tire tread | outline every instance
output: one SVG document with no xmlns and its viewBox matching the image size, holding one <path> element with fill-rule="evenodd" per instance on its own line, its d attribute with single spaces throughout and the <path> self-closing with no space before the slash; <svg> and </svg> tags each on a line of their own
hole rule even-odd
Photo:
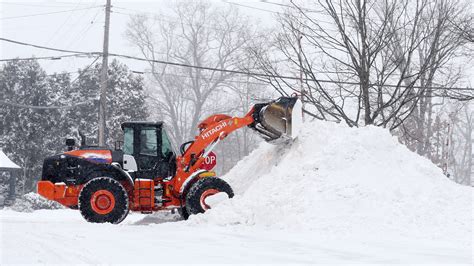
<svg viewBox="0 0 474 266">
<path fill-rule="evenodd" d="M 128 195 L 124 187 L 117 181 L 109 177 L 98 177 L 88 181 L 82 189 L 79 195 L 79 202 L 78 207 L 81 213 L 85 220 L 89 222 L 96 223 L 103 223 L 107 222 L 117 224 L 121 222 L 125 219 L 129 212 L 129 202 Z M 116 202 L 116 206 L 110 214 L 102 215 L 98 214 L 93 211 L 90 205 L 90 198 L 95 191 L 100 189 L 106 189 L 110 191 L 114 194 Z"/>
<path fill-rule="evenodd" d="M 205 190 L 213 188 L 225 193 L 231 198 L 234 196 L 234 192 L 229 184 L 223 180 L 217 177 L 206 177 L 208 178 L 201 179 L 192 185 L 190 189 L 186 195 L 186 210 L 189 215 L 197 214 L 200 213 L 204 213 L 205 211 L 201 206 L 200 202 L 200 198 L 202 194 Z"/>
</svg>

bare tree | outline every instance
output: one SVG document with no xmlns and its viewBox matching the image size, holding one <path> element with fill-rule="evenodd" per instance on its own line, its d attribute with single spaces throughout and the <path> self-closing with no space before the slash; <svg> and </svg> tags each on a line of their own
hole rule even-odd
<svg viewBox="0 0 474 266">
<path fill-rule="evenodd" d="M 467 19 L 468 15 L 465 11 L 466 6 L 458 1 L 425 1 L 424 11 L 419 16 L 420 29 L 427 33 L 416 48 L 417 59 L 418 63 L 412 63 L 406 72 L 410 75 L 414 68 L 424 66 L 425 70 L 421 71 L 418 80 L 419 88 L 416 92 L 420 95 L 408 104 L 410 115 L 400 120 L 402 127 L 398 129 L 403 132 L 401 139 L 406 144 L 414 141 L 415 145 L 408 145 L 416 152 L 433 160 L 431 153 L 434 121 L 433 119 L 434 107 L 444 104 L 440 98 L 468 99 L 473 92 L 465 91 L 435 90 L 429 89 L 433 86 L 451 87 L 458 83 L 462 76 L 463 69 L 459 67 L 459 62 L 464 63 L 461 57 L 464 53 L 467 42 L 463 36 L 456 28 L 452 20 L 459 21 Z M 398 40 L 401 38 L 395 38 L 396 42 L 392 42 L 389 50 L 395 54 L 404 54 L 399 51 L 401 46 Z M 404 72 L 405 66 L 401 63 L 399 72 Z M 403 60 L 407 61 L 405 56 L 398 56 Z M 405 82 L 409 82 L 408 78 Z"/>
<path fill-rule="evenodd" d="M 474 122 L 474 112 L 469 104 L 457 104 L 454 110 L 450 114 L 450 122 L 452 127 L 449 138 L 451 142 L 448 151 L 448 171 L 452 171 L 452 176 L 455 181 L 462 184 L 473 185 L 473 165 L 474 161 L 473 154 L 473 144 Z"/>
<path fill-rule="evenodd" d="M 176 67 L 156 63 L 157 59 L 179 63 L 186 65 L 209 67 L 224 69 L 237 69 L 242 60 L 241 55 L 250 37 L 251 31 L 249 21 L 239 15 L 236 9 L 229 8 L 225 9 L 213 7 L 204 1 L 196 2 L 182 2 L 170 7 L 176 18 L 170 20 L 168 14 L 152 18 L 142 15 L 133 17 L 128 26 L 127 35 L 130 41 L 137 46 L 148 61 L 150 69 L 150 94 L 152 101 L 152 108 L 156 109 L 161 117 L 171 125 L 173 137 L 180 144 L 195 135 L 198 122 L 206 115 L 216 111 L 217 107 L 222 107 L 217 97 L 217 102 L 208 100 L 213 94 L 225 91 L 228 86 L 226 81 L 232 78 L 232 74 L 218 71 L 187 67 Z"/>
<path fill-rule="evenodd" d="M 294 3 L 283 16 L 279 17 L 281 31 L 277 34 L 271 53 L 279 53 L 279 57 L 265 53 L 268 49 L 252 49 L 254 56 L 259 57 L 260 67 L 271 76 L 266 80 L 279 91 L 292 91 L 300 93 L 299 85 L 285 77 L 280 77 L 279 69 L 297 77 L 299 71 L 304 73 L 304 98 L 315 117 L 328 120 L 343 121 L 350 126 L 355 126 L 373 124 L 394 129 L 400 126 L 417 108 L 421 99 L 433 97 L 434 92 L 429 88 L 433 86 L 448 86 L 453 85 L 435 80 L 441 69 L 446 66 L 465 42 L 453 31 L 447 17 L 466 15 L 466 8 L 458 1 L 448 1 L 421 0 L 413 1 L 372 1 L 356 0 L 328 1 L 319 0 L 311 5 L 304 6 Z M 425 100 L 421 106 L 426 109 L 430 102 Z M 282 64 L 274 64 L 279 59 L 285 59 Z"/>
<path fill-rule="evenodd" d="M 467 42 L 474 43 L 474 26 L 473 24 L 474 20 L 474 16 L 471 11 L 471 13 L 469 16 L 455 19 L 450 21 L 458 32 L 458 34 L 462 36 Z"/>
</svg>

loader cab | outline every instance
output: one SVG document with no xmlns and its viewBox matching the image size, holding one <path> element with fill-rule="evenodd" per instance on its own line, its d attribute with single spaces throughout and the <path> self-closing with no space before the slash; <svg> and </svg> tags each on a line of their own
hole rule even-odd
<svg viewBox="0 0 474 266">
<path fill-rule="evenodd" d="M 135 174 L 135 178 L 145 178 L 150 179 L 158 177 L 163 177 L 174 176 L 176 169 L 176 155 L 174 147 L 171 141 L 162 122 L 126 122 L 122 124 L 122 129 L 124 134 L 123 153 L 129 155 L 133 156 L 137 164 L 137 170 Z"/>
</svg>

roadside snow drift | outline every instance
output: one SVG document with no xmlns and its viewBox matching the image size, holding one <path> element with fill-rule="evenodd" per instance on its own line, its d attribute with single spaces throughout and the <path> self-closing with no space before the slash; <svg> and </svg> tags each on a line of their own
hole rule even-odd
<svg viewBox="0 0 474 266">
<path fill-rule="evenodd" d="M 385 129 L 370 126 L 361 128 L 349 128 L 343 125 L 324 122 L 306 123 L 298 139 L 282 147 L 264 143 L 252 153 L 241 161 L 224 177 L 231 185 L 237 194 L 233 199 L 223 202 L 204 215 L 199 215 L 192 218 L 191 223 L 204 224 L 261 226 L 294 230 L 314 230 L 321 234 L 364 235 L 378 236 L 393 234 L 414 237 L 451 239 L 471 246 L 472 226 L 472 188 L 466 187 L 456 184 L 445 177 L 439 169 L 426 159 L 410 151 L 402 145 Z"/>
</svg>

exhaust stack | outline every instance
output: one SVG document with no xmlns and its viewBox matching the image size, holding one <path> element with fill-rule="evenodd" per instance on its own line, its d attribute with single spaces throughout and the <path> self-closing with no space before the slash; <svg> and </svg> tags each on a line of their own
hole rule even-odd
<svg viewBox="0 0 474 266">
<path fill-rule="evenodd" d="M 278 143 L 297 138 L 302 122 L 302 105 L 298 98 L 294 97 L 281 97 L 276 100 L 268 103 L 256 104 L 255 107 L 254 117 L 255 123 L 251 127 L 255 130 L 263 137 L 265 141 L 272 143 Z"/>
</svg>

